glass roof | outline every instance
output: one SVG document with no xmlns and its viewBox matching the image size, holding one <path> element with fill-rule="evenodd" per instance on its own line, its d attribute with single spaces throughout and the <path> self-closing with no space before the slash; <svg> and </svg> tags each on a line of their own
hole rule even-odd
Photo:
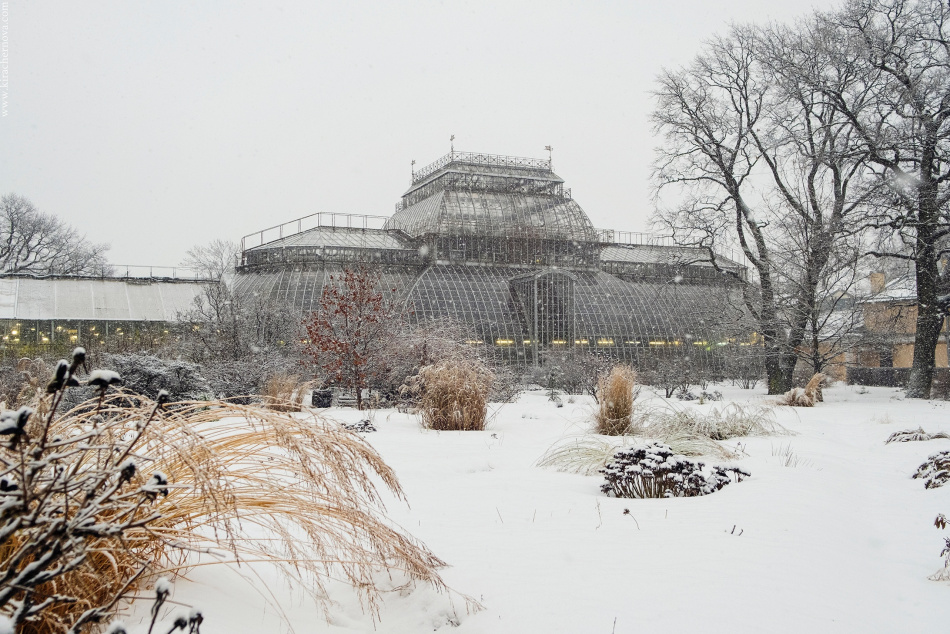
<svg viewBox="0 0 950 634">
<path fill-rule="evenodd" d="M 400 207 L 385 227 L 391 229 L 399 229 L 414 237 L 426 235 L 473 235 L 516 238 L 562 239 L 589 242 L 595 241 L 596 233 L 587 215 L 563 186 L 563 180 L 552 171 L 550 160 L 458 152 L 453 152 L 414 174 L 413 184 L 403 197 Z"/>
<path fill-rule="evenodd" d="M 370 229 L 339 227 L 316 227 L 288 237 L 278 239 L 253 248 L 247 251 L 277 248 L 315 246 L 328 246 L 391 249 L 413 248 L 407 241 L 396 233 L 380 229 Z"/>
<path fill-rule="evenodd" d="M 487 191 L 459 191 L 448 190 L 438 192 L 397 212 L 387 224 L 387 228 L 399 229 L 414 237 L 430 234 L 447 235 L 477 235 L 498 237 L 558 239 L 591 242 L 595 241 L 595 232 L 592 223 L 578 203 L 570 198 L 539 194 Z"/>
<path fill-rule="evenodd" d="M 168 282 L 140 280 L 67 278 L 0 277 L 0 319 L 88 320 L 141 321 L 176 321 L 178 313 L 192 307 L 194 298 L 202 292 L 204 284 L 196 282 Z"/>
</svg>

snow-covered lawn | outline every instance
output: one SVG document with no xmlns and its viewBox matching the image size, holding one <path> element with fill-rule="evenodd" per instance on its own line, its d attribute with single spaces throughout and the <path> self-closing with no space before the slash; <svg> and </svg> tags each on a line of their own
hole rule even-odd
<svg viewBox="0 0 950 634">
<path fill-rule="evenodd" d="M 296 632 L 411 632 L 623 634 L 637 632 L 944 632 L 950 625 L 950 584 L 926 579 L 943 565 L 939 555 L 946 532 L 932 526 L 938 512 L 950 514 L 950 488 L 929 490 L 911 476 L 928 455 L 950 447 L 950 440 L 883 444 L 893 431 L 921 426 L 928 432 L 950 431 L 950 403 L 904 400 L 899 390 L 837 386 L 826 390 L 825 401 L 813 409 L 777 408 L 777 420 L 796 435 L 736 439 L 724 443 L 746 453 L 737 463 L 753 477 L 705 497 L 649 500 L 612 499 L 600 493 L 601 477 L 567 474 L 535 466 L 537 459 L 556 441 L 588 430 L 592 405 L 586 398 L 557 409 L 542 392 L 527 393 L 516 403 L 499 406 L 486 432 L 438 432 L 421 430 L 417 418 L 390 410 L 374 412 L 376 431 L 365 436 L 397 472 L 411 506 L 392 500 L 388 515 L 450 564 L 442 576 L 453 589 L 478 599 L 486 609 L 469 615 L 462 600 L 422 587 L 396 589 L 387 594 L 379 622 L 362 612 L 353 594 L 340 585 L 331 597 L 338 604 L 329 621 L 298 593 L 264 571 L 251 586 L 219 566 L 201 567 L 176 584 L 175 599 L 203 608 L 206 633 L 282 631 L 286 627 L 264 596 L 277 598 Z M 726 400 L 768 402 L 761 389 L 751 392 L 725 387 Z M 326 413 L 341 421 L 358 421 L 361 412 L 336 408 Z M 798 458 L 797 466 L 784 465 L 788 450 Z"/>
</svg>

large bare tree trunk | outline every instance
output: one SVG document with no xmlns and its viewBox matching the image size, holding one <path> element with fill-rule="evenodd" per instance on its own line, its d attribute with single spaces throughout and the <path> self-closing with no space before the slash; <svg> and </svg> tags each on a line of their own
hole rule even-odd
<svg viewBox="0 0 950 634">
<path fill-rule="evenodd" d="M 910 398 L 930 398 L 935 365 L 936 349 L 943 321 L 943 315 L 937 301 L 938 295 L 939 273 L 933 235 L 933 222 L 922 222 L 917 229 L 917 251 L 915 259 L 915 267 L 917 294 L 917 313 L 912 370 L 906 389 L 906 396 Z M 930 212 L 921 214 L 923 221 L 937 213 L 930 204 L 922 203 L 922 208 L 931 206 Z M 920 198 L 929 198 L 925 195 Z"/>
</svg>

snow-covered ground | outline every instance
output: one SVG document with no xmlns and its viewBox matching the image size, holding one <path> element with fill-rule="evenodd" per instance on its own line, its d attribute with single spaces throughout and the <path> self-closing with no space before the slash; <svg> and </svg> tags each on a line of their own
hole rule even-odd
<svg viewBox="0 0 950 634">
<path fill-rule="evenodd" d="M 950 447 L 950 440 L 883 444 L 893 431 L 921 426 L 928 432 L 950 431 L 950 403 L 905 400 L 897 389 L 838 386 L 826 390 L 825 402 L 812 409 L 777 407 L 777 420 L 796 435 L 736 439 L 745 455 L 737 463 L 753 477 L 706 497 L 645 500 L 613 499 L 600 492 L 601 477 L 568 474 L 535 466 L 539 457 L 556 441 L 589 430 L 592 403 L 583 397 L 558 409 L 541 391 L 524 394 L 517 403 L 492 407 L 496 415 L 486 432 L 438 432 L 422 430 L 416 418 L 387 409 L 373 413 L 377 432 L 365 436 L 397 472 L 410 503 L 388 502 L 388 515 L 450 564 L 442 576 L 453 589 L 476 598 L 486 609 L 466 614 L 464 600 L 423 587 L 404 589 L 394 578 L 377 622 L 362 612 L 354 595 L 340 584 L 331 591 L 336 605 L 328 620 L 300 594 L 266 573 L 247 584 L 219 565 L 196 569 L 175 587 L 176 600 L 201 606 L 207 619 L 202 632 L 279 632 L 287 628 L 265 597 L 278 600 L 295 632 L 346 632 L 573 633 L 614 634 L 657 631 L 750 632 L 942 632 L 950 623 L 950 584 L 926 578 L 942 566 L 943 532 L 932 525 L 938 512 L 950 514 L 950 488 L 929 490 L 911 476 L 928 455 Z M 752 392 L 722 386 L 728 401 L 769 402 L 762 389 Z M 341 421 L 357 421 L 366 413 L 336 408 L 326 413 Z M 782 453 L 791 450 L 799 462 L 787 467 Z"/>
</svg>

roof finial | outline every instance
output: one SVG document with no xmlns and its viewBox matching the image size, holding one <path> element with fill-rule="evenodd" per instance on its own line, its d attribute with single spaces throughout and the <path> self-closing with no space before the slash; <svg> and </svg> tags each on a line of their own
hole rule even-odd
<svg viewBox="0 0 950 634">
<path fill-rule="evenodd" d="M 414 167 L 416 163 L 416 161 L 417 160 L 413 159 L 411 161 L 411 175 L 413 179 L 415 176 L 415 172 Z"/>
<path fill-rule="evenodd" d="M 549 167 L 552 171 L 553 169 L 553 147 L 550 145 L 546 145 L 544 149 L 548 151 L 549 153 Z"/>
<path fill-rule="evenodd" d="M 450 136 L 450 150 L 453 155 L 454 153 L 454 142 L 455 136 L 454 134 Z"/>
</svg>

